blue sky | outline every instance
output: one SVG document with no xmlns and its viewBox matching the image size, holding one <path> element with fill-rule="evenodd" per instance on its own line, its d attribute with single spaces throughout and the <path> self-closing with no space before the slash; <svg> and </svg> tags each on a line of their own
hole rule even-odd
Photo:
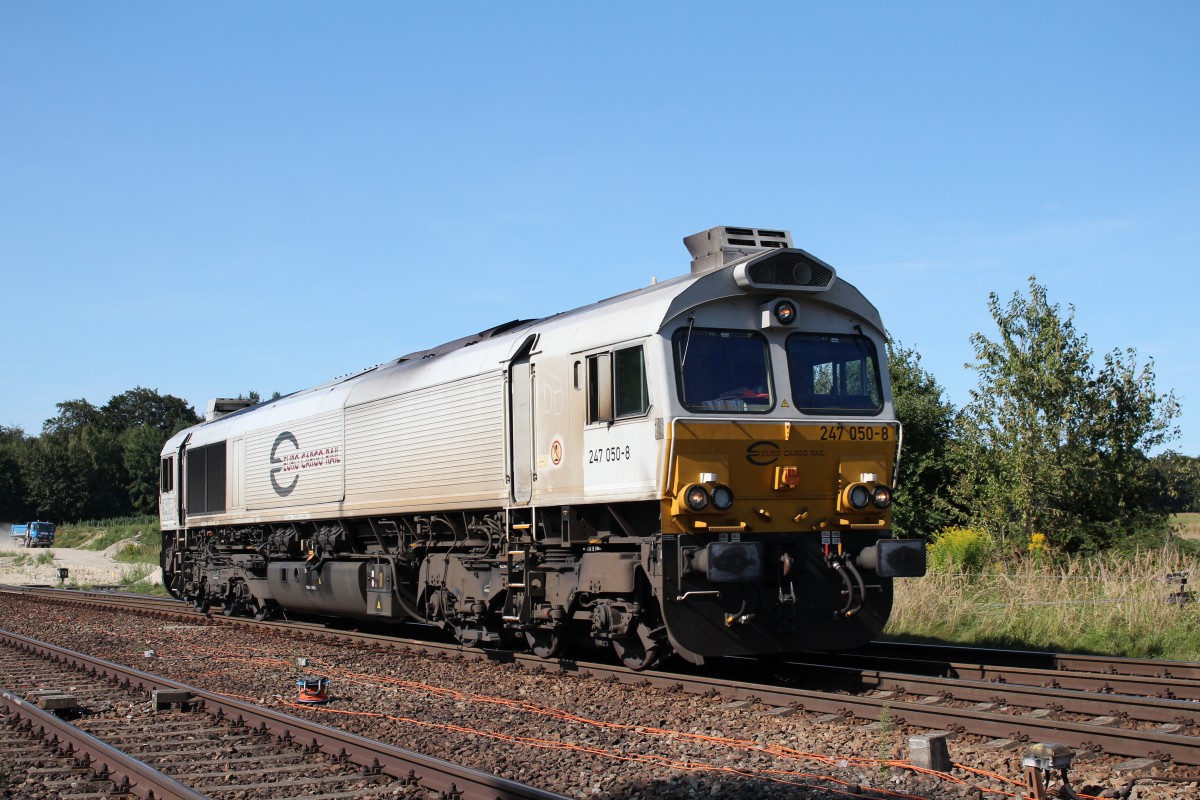
<svg viewBox="0 0 1200 800">
<path fill-rule="evenodd" d="M 1054 302 L 1076 307 L 1076 324 L 1097 354 L 1128 346 L 1155 362 L 1159 390 L 1174 390 L 1184 406 L 1175 450 L 1200 456 L 1200 364 L 1193 341 L 1200 240 L 1200 4 L 1190 2 L 822 3 L 303 3 L 0 2 L 0 289 L 9 323 L 0 345 L 0 423 L 36 433 L 62 400 L 84 398 L 98 405 L 136 385 L 183 397 L 201 411 L 210 397 L 298 389 L 510 319 L 545 316 L 688 270 L 682 237 L 717 224 L 782 227 L 876 302 L 893 337 L 917 350 L 956 407 L 968 400 L 972 332 L 993 332 L 987 293 L 1010 297 L 1035 274 Z"/>
</svg>

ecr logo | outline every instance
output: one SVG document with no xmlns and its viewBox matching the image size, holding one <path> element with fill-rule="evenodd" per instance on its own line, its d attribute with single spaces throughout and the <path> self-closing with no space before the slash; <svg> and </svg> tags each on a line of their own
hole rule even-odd
<svg viewBox="0 0 1200 800">
<path fill-rule="evenodd" d="M 770 441 L 762 440 L 753 443 L 747 447 L 746 454 L 747 461 L 752 464 L 758 466 L 767 466 L 777 461 L 782 454 L 781 448 L 777 443 Z"/>
<path fill-rule="evenodd" d="M 290 431 L 284 431 L 277 436 L 272 446 L 270 460 L 271 464 L 284 465 L 284 458 L 279 457 L 278 452 L 283 442 L 289 442 L 295 451 L 299 450 L 298 440 Z M 270 470 L 270 480 L 275 492 L 282 497 L 288 496 L 295 488 L 298 482 L 299 474 L 294 474 L 290 483 L 285 487 L 278 482 L 276 475 L 284 470 L 284 466 L 276 466 Z"/>
</svg>

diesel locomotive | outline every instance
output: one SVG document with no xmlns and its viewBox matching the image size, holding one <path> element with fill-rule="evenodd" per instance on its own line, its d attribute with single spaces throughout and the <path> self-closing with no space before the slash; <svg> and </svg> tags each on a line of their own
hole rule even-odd
<svg viewBox="0 0 1200 800">
<path fill-rule="evenodd" d="M 204 422 L 174 435 L 161 452 L 162 579 L 172 594 L 201 608 L 264 618 L 279 612 L 437 625 L 465 645 L 515 642 L 546 658 L 570 645 L 609 647 L 631 669 L 646 669 L 673 653 L 696 664 L 708 658 L 846 649 L 864 644 L 881 630 L 891 610 L 894 578 L 924 574 L 924 542 L 891 537 L 891 506 L 902 433 L 891 404 L 883 325 L 875 308 L 828 264 L 794 246 L 787 231 L 719 226 L 684 239 L 693 257 L 689 273 L 542 320 L 514 321 L 259 405 L 214 400 Z"/>
</svg>

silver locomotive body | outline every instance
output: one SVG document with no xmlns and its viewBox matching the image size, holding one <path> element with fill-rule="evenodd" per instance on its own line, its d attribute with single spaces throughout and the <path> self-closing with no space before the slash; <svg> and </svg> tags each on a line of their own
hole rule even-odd
<svg viewBox="0 0 1200 800">
<path fill-rule="evenodd" d="M 224 414 L 214 405 L 206 422 L 175 436 L 164 446 L 161 500 L 164 582 L 175 596 L 263 618 L 279 609 L 389 621 L 413 620 L 441 625 L 466 645 L 520 639 L 542 656 L 557 655 L 569 641 L 612 646 L 628 666 L 644 669 L 674 651 L 687 659 L 856 647 L 880 631 L 891 608 L 892 577 L 923 573 L 923 544 L 890 538 L 890 502 L 900 435 L 889 396 L 882 325 L 874 308 L 826 264 L 793 247 L 785 232 L 716 228 L 686 239 L 695 257 L 691 274 L 542 320 L 509 323 L 306 391 Z"/>
</svg>

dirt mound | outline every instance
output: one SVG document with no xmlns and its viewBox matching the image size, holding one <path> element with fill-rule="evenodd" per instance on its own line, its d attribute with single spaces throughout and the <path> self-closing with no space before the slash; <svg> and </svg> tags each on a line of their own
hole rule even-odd
<svg viewBox="0 0 1200 800">
<path fill-rule="evenodd" d="M 59 568 L 68 569 L 67 586 L 116 585 L 129 578 L 141 575 L 152 566 L 117 562 L 113 555 L 137 540 L 127 539 L 101 551 L 66 548 L 16 548 L 5 542 L 0 544 L 0 584 L 29 585 L 59 585 Z M 161 570 L 154 568 L 143 579 L 161 583 Z"/>
<path fill-rule="evenodd" d="M 119 541 L 111 545 L 100 553 L 106 558 L 115 559 L 118 554 L 127 547 L 133 545 L 137 545 L 140 541 L 135 537 L 130 537 Z"/>
</svg>

